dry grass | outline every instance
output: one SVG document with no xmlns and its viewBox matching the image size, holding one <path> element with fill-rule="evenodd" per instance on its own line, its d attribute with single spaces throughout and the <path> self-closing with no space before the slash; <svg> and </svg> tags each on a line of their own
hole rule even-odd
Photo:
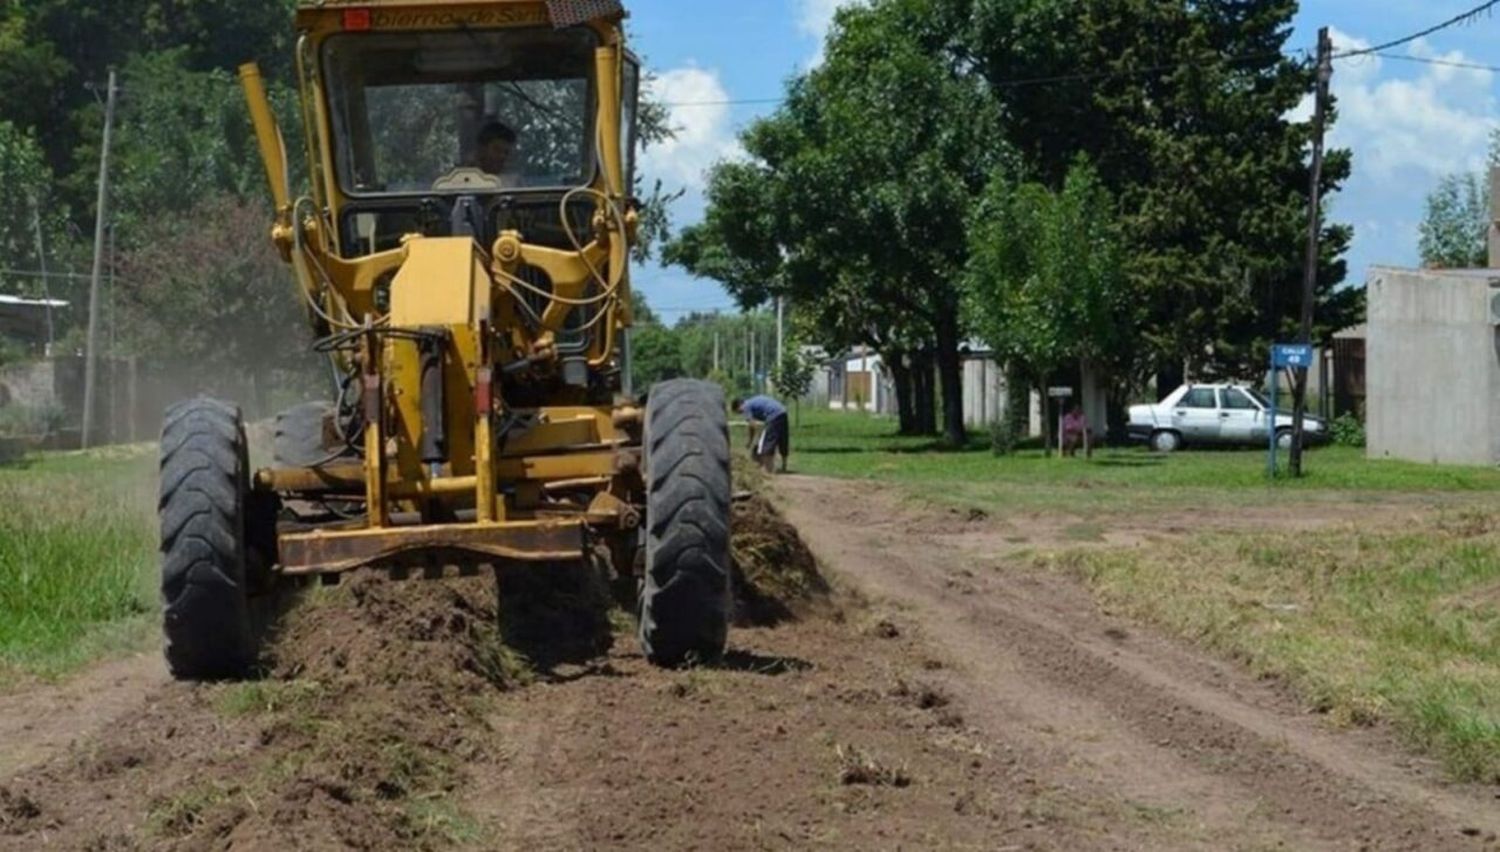
<svg viewBox="0 0 1500 852">
<path fill-rule="evenodd" d="M 1259 673 L 1286 678 L 1310 706 L 1346 726 L 1388 722 L 1419 747 L 1438 755 L 1458 778 L 1500 784 L 1500 533 L 1495 510 L 1469 510 L 1411 522 L 1399 530 L 1373 531 L 1353 527 L 1305 534 L 1214 534 L 1156 543 L 1128 551 L 1080 551 L 1041 560 L 1083 576 L 1109 604 L 1242 660 Z"/>
</svg>

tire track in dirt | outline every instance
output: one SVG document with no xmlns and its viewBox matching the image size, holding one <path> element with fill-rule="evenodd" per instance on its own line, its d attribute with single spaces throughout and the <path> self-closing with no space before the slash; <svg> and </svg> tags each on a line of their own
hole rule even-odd
<svg viewBox="0 0 1500 852">
<path fill-rule="evenodd" d="M 975 554 L 954 544 L 956 538 L 972 549 L 976 536 L 920 519 L 857 484 L 790 476 L 777 481 L 792 520 L 832 572 L 906 608 L 928 638 L 958 663 L 946 681 L 972 720 L 990 736 L 1025 738 L 1036 774 L 1100 800 L 1102 809 L 1164 822 L 1180 830 L 1174 845 L 1210 848 L 1488 848 L 1500 826 L 1500 811 L 1493 792 L 1444 786 L 1412 760 L 1359 736 L 1334 733 L 1298 712 L 1295 705 L 1242 673 L 1099 613 L 1085 591 L 1065 580 L 1021 572 L 970 570 Z"/>
<path fill-rule="evenodd" d="M 144 705 L 153 693 L 168 683 L 166 668 L 160 653 L 139 654 L 101 664 L 59 684 L 48 684 L 16 689 L 0 696 L 0 781 L 49 760 L 75 744 L 111 727 L 121 718 Z"/>
</svg>

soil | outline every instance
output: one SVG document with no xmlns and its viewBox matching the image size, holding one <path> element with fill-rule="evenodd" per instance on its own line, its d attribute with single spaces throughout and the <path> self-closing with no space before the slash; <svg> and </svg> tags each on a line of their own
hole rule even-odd
<svg viewBox="0 0 1500 852">
<path fill-rule="evenodd" d="M 1020 542 L 1015 519 L 910 508 L 850 483 L 779 477 L 771 502 L 757 495 L 735 505 L 738 617 L 728 656 L 717 666 L 665 672 L 647 665 L 597 571 L 559 566 L 439 580 L 394 582 L 370 574 L 306 597 L 270 642 L 264 679 L 246 684 L 172 684 L 154 658 L 109 662 L 69 683 L 0 697 L 0 849 L 269 849 L 920 848 L 1025 849 L 1495 848 L 1500 812 L 1495 789 L 1454 786 L 1376 731 L 1335 732 L 1270 685 L 1097 610 L 1085 592 L 1065 579 L 980 568 L 976 557 L 1084 537 L 1063 521 Z M 1096 538 L 1171 534 L 1169 518 L 1153 529 L 1089 531 Z"/>
</svg>

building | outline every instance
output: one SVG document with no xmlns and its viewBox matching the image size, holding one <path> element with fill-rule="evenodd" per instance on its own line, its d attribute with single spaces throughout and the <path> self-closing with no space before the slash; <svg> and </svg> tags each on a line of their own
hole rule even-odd
<svg viewBox="0 0 1500 852">
<path fill-rule="evenodd" d="M 1368 456 L 1433 463 L 1491 465 L 1500 463 L 1500 270 L 1417 270 L 1377 267 L 1369 271 L 1365 385 Z"/>
<path fill-rule="evenodd" d="M 45 344 L 49 342 L 49 329 L 52 323 L 54 314 L 68 307 L 68 302 L 57 300 L 38 300 L 0 294 L 0 336 L 20 343 L 40 354 Z"/>
</svg>

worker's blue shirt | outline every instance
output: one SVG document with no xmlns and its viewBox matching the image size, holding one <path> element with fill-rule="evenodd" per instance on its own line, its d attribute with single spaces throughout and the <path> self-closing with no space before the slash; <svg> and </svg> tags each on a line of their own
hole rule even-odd
<svg viewBox="0 0 1500 852">
<path fill-rule="evenodd" d="M 787 415 L 787 410 L 781 403 L 767 396 L 754 396 L 744 401 L 742 410 L 747 417 L 752 420 L 767 423 L 775 417 Z"/>
</svg>

